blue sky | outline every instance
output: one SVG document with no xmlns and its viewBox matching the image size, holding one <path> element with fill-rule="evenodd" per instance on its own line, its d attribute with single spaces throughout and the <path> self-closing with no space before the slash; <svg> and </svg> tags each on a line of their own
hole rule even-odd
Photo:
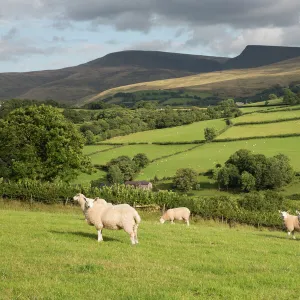
<svg viewBox="0 0 300 300">
<path fill-rule="evenodd" d="M 130 49 L 168 51 L 194 54 L 224 56 L 234 56 L 239 54 L 247 44 L 300 46 L 300 0 L 227 0 L 225 4 L 224 0 L 166 0 L 162 1 L 154 0 L 42 0 L 11 0 L 0 8 L 0 72 L 19 72 L 60 68 L 77 65 L 103 56 L 112 52 Z"/>
</svg>

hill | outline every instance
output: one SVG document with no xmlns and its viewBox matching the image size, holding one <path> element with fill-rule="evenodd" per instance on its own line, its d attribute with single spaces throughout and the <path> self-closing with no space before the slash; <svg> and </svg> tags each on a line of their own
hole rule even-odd
<svg viewBox="0 0 300 300">
<path fill-rule="evenodd" d="M 119 92 L 132 92 L 142 90 L 176 89 L 183 88 L 186 90 L 201 91 L 212 91 L 217 95 L 225 97 L 244 97 L 253 95 L 263 90 L 278 84 L 285 86 L 291 84 L 289 83 L 300 81 L 300 57 L 295 58 L 270 65 L 257 68 L 234 70 L 219 71 L 207 73 L 188 76 L 183 78 L 179 78 L 139 83 L 111 89 L 103 92 L 89 99 L 88 102 L 91 102 Z"/>
<path fill-rule="evenodd" d="M 227 70 L 258 67 L 300 56 L 300 48 L 288 47 L 249 46 L 238 56 L 232 59 L 228 58 L 153 51 L 124 51 L 112 53 L 98 59 L 73 67 L 63 69 L 21 73 L 0 73 L 0 99 L 21 98 L 27 98 L 41 100 L 51 99 L 62 102 L 74 104 L 79 104 L 96 99 L 98 94 L 112 88 L 139 83 L 183 77 L 197 74 L 206 73 L 206 77 L 216 77 L 205 83 L 205 90 L 218 89 L 218 86 L 211 86 L 206 84 L 212 84 L 217 81 L 223 81 L 218 79 L 219 75 L 227 73 L 221 70 Z M 259 83 L 254 82 L 254 88 L 257 90 L 266 85 L 260 84 L 261 78 L 259 78 Z M 245 86 L 245 81 L 237 81 L 234 86 Z M 290 76 L 285 82 L 295 81 L 294 76 Z M 234 73 L 228 73 L 229 78 L 233 80 Z M 173 88 L 162 84 L 160 88 Z M 250 79 L 246 76 L 246 80 Z"/>
<path fill-rule="evenodd" d="M 43 100 L 51 99 L 62 102 L 68 102 L 74 104 L 81 103 L 85 97 L 95 95 L 102 91 L 115 87 L 140 82 L 181 77 L 199 73 L 208 72 L 221 69 L 221 64 L 227 60 L 226 58 L 172 53 L 155 51 L 123 51 L 109 54 L 103 57 L 78 66 L 56 70 L 51 70 L 21 73 L 4 73 L 0 74 L 0 99 L 19 98 L 23 98 Z"/>
</svg>

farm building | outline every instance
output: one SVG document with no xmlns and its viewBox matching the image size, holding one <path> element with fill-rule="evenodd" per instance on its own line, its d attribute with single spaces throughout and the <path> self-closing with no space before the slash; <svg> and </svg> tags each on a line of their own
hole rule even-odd
<svg viewBox="0 0 300 300">
<path fill-rule="evenodd" d="M 146 190 L 151 190 L 152 188 L 152 183 L 147 181 L 127 181 L 126 180 L 125 185 L 129 185 L 134 187 L 139 188 Z"/>
</svg>

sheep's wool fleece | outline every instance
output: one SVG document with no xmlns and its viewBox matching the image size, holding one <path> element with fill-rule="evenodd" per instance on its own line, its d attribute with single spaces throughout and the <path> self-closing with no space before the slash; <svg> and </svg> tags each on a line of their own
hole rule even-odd
<svg viewBox="0 0 300 300">
<path fill-rule="evenodd" d="M 284 219 L 284 223 L 286 227 L 289 231 L 294 231 L 292 230 L 300 231 L 300 227 L 299 220 L 297 216 L 289 215 L 285 218 Z"/>
<path fill-rule="evenodd" d="M 117 230 L 118 229 L 124 228 L 132 229 L 135 223 L 134 218 L 133 218 L 136 213 L 135 209 L 127 204 L 113 205 L 100 205 L 96 204 L 91 208 L 85 211 L 86 216 L 90 222 L 94 224 L 98 231 L 103 227 L 107 229 L 113 229 Z"/>
<path fill-rule="evenodd" d="M 190 211 L 188 208 L 184 207 L 180 207 L 178 208 L 168 209 L 163 216 L 165 220 L 181 220 L 183 219 L 188 220 L 190 215 Z"/>
</svg>

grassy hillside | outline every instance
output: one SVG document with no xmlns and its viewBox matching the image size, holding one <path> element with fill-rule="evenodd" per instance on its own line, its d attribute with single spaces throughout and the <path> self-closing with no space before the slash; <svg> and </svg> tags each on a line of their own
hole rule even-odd
<svg viewBox="0 0 300 300">
<path fill-rule="evenodd" d="M 248 227 L 229 228 L 225 225 L 201 221 L 195 222 L 188 228 L 182 224 L 158 224 L 159 213 L 142 213 L 142 222 L 139 228 L 139 245 L 131 247 L 128 236 L 122 231 L 103 231 L 104 242 L 98 245 L 95 228 L 87 226 L 79 207 L 49 207 L 36 205 L 22 207 L 1 203 L 0 223 L 3 231 L 0 236 L 1 252 L 4 258 L 0 262 L 0 291 L 1 299 L 95 299 L 95 294 L 104 299 L 223 299 L 285 299 L 298 297 L 299 264 L 290 258 L 299 250 L 299 241 L 286 240 L 286 233 L 266 230 L 261 231 Z"/>
<path fill-rule="evenodd" d="M 230 139 L 255 137 L 264 136 L 271 136 L 293 134 L 300 134 L 300 119 L 295 121 L 291 121 L 275 123 L 252 125 L 234 126 L 230 128 L 225 132 L 218 136 L 217 139 L 220 140 L 230 138 Z"/>
<path fill-rule="evenodd" d="M 189 76 L 182 78 L 155 81 L 151 82 L 146 82 L 119 87 L 105 91 L 89 99 L 88 102 L 94 101 L 101 98 L 120 92 L 132 92 L 140 90 L 150 90 L 183 88 L 192 90 L 203 91 L 213 91 L 220 96 L 245 97 L 256 93 L 272 86 L 276 84 L 287 85 L 293 81 L 300 81 L 300 58 L 296 58 L 263 67 L 248 69 L 221 71 Z"/>
<path fill-rule="evenodd" d="M 280 153 L 286 154 L 290 158 L 292 166 L 295 170 L 300 171 L 299 151 L 300 145 L 300 137 L 292 137 L 288 138 L 279 138 L 257 139 L 241 141 L 213 143 L 202 145 L 193 150 L 156 161 L 148 166 L 139 174 L 138 179 L 153 179 L 155 175 L 159 178 L 167 177 L 171 177 L 175 175 L 177 169 L 182 168 L 192 168 L 199 172 L 205 172 L 213 167 L 218 163 L 222 164 L 228 159 L 231 154 L 240 149 L 248 149 L 255 153 L 261 153 L 267 156 L 273 156 Z"/>
<path fill-rule="evenodd" d="M 105 141 L 107 143 L 119 143 L 142 142 L 150 142 L 148 143 L 157 142 L 180 142 L 185 141 L 204 140 L 204 129 L 207 127 L 213 127 L 219 131 L 226 127 L 225 121 L 222 118 L 217 120 L 212 120 L 197 122 L 187 125 L 169 128 L 153 130 L 135 133 L 125 136 L 116 137 Z"/>
</svg>

